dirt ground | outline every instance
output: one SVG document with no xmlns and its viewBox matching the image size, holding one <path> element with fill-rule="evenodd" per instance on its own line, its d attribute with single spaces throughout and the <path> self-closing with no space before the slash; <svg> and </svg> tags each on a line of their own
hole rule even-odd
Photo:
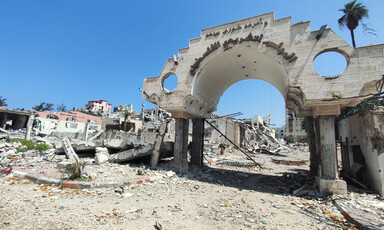
<svg viewBox="0 0 384 230">
<path fill-rule="evenodd" d="M 309 154 L 306 147 L 284 150 L 279 155 L 257 154 L 252 156 L 255 160 L 263 165 L 263 169 L 254 166 L 242 153 L 226 151 L 224 155 L 210 153 L 206 155 L 206 166 L 202 168 L 190 166 L 188 173 L 180 176 L 169 170 L 169 162 L 162 162 L 157 168 L 151 169 L 144 165 L 131 165 L 105 164 L 102 169 L 92 165 L 87 166 L 89 173 L 105 179 L 114 178 L 129 179 L 131 184 L 121 187 L 98 188 L 92 189 L 61 189 L 56 186 L 38 185 L 25 180 L 15 178 L 11 175 L 0 177 L 0 229 L 7 229 L 343 229 L 355 229 L 345 219 L 331 202 L 323 202 L 336 197 L 319 197 L 313 187 L 314 179 L 307 176 L 309 165 Z M 36 156 L 19 167 L 26 168 L 44 163 Z M 305 197 L 293 196 L 292 192 L 304 186 L 307 191 Z M 277 160 L 304 161 L 304 165 L 286 165 Z M 54 167 L 57 162 L 48 162 Z"/>
</svg>

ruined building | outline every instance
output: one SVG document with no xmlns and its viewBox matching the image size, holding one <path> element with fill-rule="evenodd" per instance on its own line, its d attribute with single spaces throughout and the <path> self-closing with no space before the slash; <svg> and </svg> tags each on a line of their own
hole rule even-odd
<svg viewBox="0 0 384 230">
<path fill-rule="evenodd" d="M 286 109 L 286 127 L 285 134 L 288 140 L 289 139 L 290 139 L 295 142 L 299 141 L 306 139 L 307 135 L 306 131 L 304 130 L 302 126 L 304 120 L 305 119 L 301 117 L 297 117 L 295 113 L 293 111 Z"/>
<path fill-rule="evenodd" d="M 340 179 L 337 165 L 336 148 L 335 117 L 339 115 L 341 109 L 351 105 L 356 98 L 363 99 L 378 92 L 375 86 L 381 79 L 384 72 L 384 44 L 353 48 L 330 29 L 325 26 L 311 30 L 309 21 L 291 24 L 291 17 L 275 19 L 273 12 L 205 29 L 202 29 L 200 37 L 189 40 L 189 47 L 180 49 L 177 55 L 167 60 L 164 67 L 156 77 L 145 78 L 143 88 L 143 98 L 158 105 L 170 113 L 176 119 L 175 130 L 174 165 L 179 172 L 187 171 L 188 131 L 189 118 L 193 121 L 193 140 L 191 162 L 201 165 L 203 155 L 204 119 L 209 118 L 216 109 L 221 96 L 233 84 L 246 79 L 258 79 L 268 82 L 277 88 L 285 100 L 286 108 L 294 112 L 297 117 L 307 117 L 311 151 L 311 171 L 316 177 L 320 191 L 324 193 L 345 193 L 347 188 L 345 180 Z M 328 52 L 336 52 L 344 57 L 348 65 L 344 72 L 336 76 L 323 76 L 316 72 L 312 62 L 320 55 Z M 176 75 L 179 82 L 173 91 L 164 89 L 164 81 L 170 76 Z M 379 158 L 381 166 L 374 172 L 380 180 L 384 180 L 382 173 L 383 158 Z M 371 132 L 361 132 L 362 139 L 370 139 Z M 380 151 L 380 145 L 373 144 L 372 147 Z M 383 132 L 380 126 L 378 132 Z"/>
<path fill-rule="evenodd" d="M 107 114 L 111 112 L 111 104 L 110 104 L 105 100 L 92 100 L 94 101 L 89 101 L 87 105 L 85 105 L 85 109 L 90 111 L 93 112 L 99 113 L 103 113 Z"/>
</svg>

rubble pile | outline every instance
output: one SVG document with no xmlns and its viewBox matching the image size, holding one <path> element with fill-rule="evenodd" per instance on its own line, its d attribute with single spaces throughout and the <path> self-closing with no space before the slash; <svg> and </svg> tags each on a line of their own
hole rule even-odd
<svg viewBox="0 0 384 230">
<path fill-rule="evenodd" d="M 247 125 L 254 135 L 246 145 L 250 150 L 252 159 L 260 163 L 261 167 L 256 165 L 236 147 L 225 144 L 207 141 L 204 145 L 204 167 L 189 166 L 188 172 L 182 176 L 168 170 L 173 166 L 168 157 L 155 168 L 142 164 L 123 164 L 115 162 L 127 162 L 133 155 L 138 156 L 144 152 L 149 156 L 155 147 L 156 140 L 163 140 L 161 152 L 172 152 L 171 135 L 166 134 L 160 139 L 158 132 L 146 131 L 136 134 L 116 130 L 99 134 L 87 140 L 80 140 L 65 138 L 61 140 L 55 137 L 31 136 L 33 144 L 42 143 L 52 148 L 39 150 L 35 149 L 27 150 L 27 142 L 10 141 L 16 137 L 23 139 L 24 131 L 2 131 L 0 137 L 1 168 L 10 164 L 12 169 L 0 174 L 0 213 L 0 228 L 18 229 L 30 226 L 43 229 L 80 228 L 107 229 L 115 228 L 130 229 L 248 229 L 348 229 L 359 229 L 348 221 L 344 210 L 371 221 L 372 229 L 383 227 L 384 202 L 377 196 L 350 192 L 347 196 L 332 196 L 324 197 L 318 193 L 314 178 L 307 174 L 309 166 L 309 154 L 307 146 L 284 145 L 266 133 Z M 81 164 L 82 168 L 82 177 L 72 178 L 68 172 L 68 165 Z M 91 149 L 93 153 L 82 152 Z M 140 149 L 147 149 L 139 154 Z"/>
<path fill-rule="evenodd" d="M 256 167 L 228 166 L 219 162 L 232 161 L 246 161 L 245 157 L 238 153 L 225 151 L 224 155 L 211 153 L 211 159 L 217 158 L 208 166 L 203 168 L 192 166 L 186 174 L 178 175 L 169 170 L 169 163 L 164 163 L 155 168 L 143 165 L 104 163 L 100 165 L 93 164 L 91 159 L 85 168 L 85 172 L 91 183 L 107 185 L 105 187 L 73 188 L 44 184 L 32 183 L 28 180 L 15 178 L 16 173 L 0 177 L 0 211 L 5 215 L 0 215 L 0 228 L 15 229 L 29 226 L 44 229 L 79 228 L 110 229 L 114 228 L 137 229 L 153 229 L 156 224 L 166 229 L 312 229 L 357 229 L 354 225 L 350 224 L 336 206 L 332 204 L 332 200 L 354 204 L 356 208 L 367 207 L 364 215 L 373 215 L 382 217 L 382 201 L 375 196 L 354 193 L 344 197 L 339 196 L 321 197 L 299 196 L 291 193 L 304 184 L 308 179 L 304 173 L 297 173 L 309 165 L 283 165 L 273 164 L 271 156 L 264 154 L 257 155 L 259 161 L 263 162 L 270 169 L 261 169 Z M 42 159 L 38 156 L 23 158 L 14 170 L 31 169 L 37 174 L 46 176 L 53 165 L 63 160 L 64 155 L 58 155 L 50 162 Z M 308 152 L 296 151 L 295 159 L 300 160 L 308 158 Z M 104 152 L 102 148 L 97 152 Z M 283 155 L 277 157 L 284 159 Z"/>
</svg>

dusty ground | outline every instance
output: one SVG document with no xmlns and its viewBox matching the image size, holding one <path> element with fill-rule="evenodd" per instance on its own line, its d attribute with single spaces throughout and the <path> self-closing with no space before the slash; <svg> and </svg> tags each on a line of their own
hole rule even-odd
<svg viewBox="0 0 384 230">
<path fill-rule="evenodd" d="M 142 175 L 137 175 L 140 165 L 128 165 L 107 164 L 101 169 L 97 166 L 88 166 L 89 173 L 105 180 L 113 177 L 123 179 L 129 178 L 131 184 L 124 187 L 124 191 L 117 187 L 82 190 L 66 189 L 31 183 L 26 180 L 15 179 L 12 175 L 0 177 L 0 229 L 7 229 L 341 229 L 342 227 L 352 229 L 331 202 L 320 203 L 332 197 L 320 198 L 310 189 L 313 182 L 307 176 L 309 153 L 304 148 L 282 152 L 279 156 L 260 154 L 253 156 L 256 161 L 262 163 L 265 168 L 249 167 L 252 162 L 246 160 L 240 152 L 226 152 L 224 156 L 213 154 L 207 154 L 207 159 L 213 163 L 203 168 L 191 167 L 186 175 L 177 175 L 168 170 L 168 163 L 163 163 L 156 169 L 145 168 Z M 309 187 L 309 195 L 313 197 L 308 199 L 291 195 L 293 191 L 306 183 Z M 271 159 L 306 161 L 305 165 L 293 166 L 273 163 Z M 23 166 L 26 170 L 29 165 L 44 164 L 36 157 Z"/>
</svg>

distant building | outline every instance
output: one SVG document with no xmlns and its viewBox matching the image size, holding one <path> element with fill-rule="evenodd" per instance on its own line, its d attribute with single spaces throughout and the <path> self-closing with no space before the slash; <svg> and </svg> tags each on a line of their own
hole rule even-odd
<svg viewBox="0 0 384 230">
<path fill-rule="evenodd" d="M 21 129 L 26 128 L 27 124 L 30 114 L 30 112 L 15 110 L 10 110 L 4 107 L 0 107 L 0 128 L 6 129 L 17 130 Z"/>
<path fill-rule="evenodd" d="M 273 127 L 272 129 L 276 130 L 275 131 L 275 138 L 282 139 L 284 139 L 286 135 L 286 126 L 281 126 L 283 127 Z"/>
<path fill-rule="evenodd" d="M 296 117 L 295 113 L 294 112 L 287 109 L 286 112 L 286 137 L 292 139 L 296 142 L 306 138 L 307 136 L 306 130 L 302 128 L 302 123 L 304 118 L 302 118 Z"/>
<path fill-rule="evenodd" d="M 271 116 L 264 117 L 264 118 L 257 115 L 249 119 L 243 119 L 239 120 L 232 117 L 225 116 L 219 117 L 213 119 L 209 119 L 209 122 L 215 126 L 222 133 L 220 133 L 214 129 L 209 125 L 205 122 L 205 129 L 204 134 L 206 139 L 208 139 L 213 142 L 221 143 L 226 144 L 232 144 L 221 134 L 223 134 L 235 144 L 241 147 L 246 147 L 258 145 L 260 143 L 261 139 L 260 140 L 261 135 L 259 134 L 267 135 L 271 137 L 275 137 L 275 131 L 269 127 L 268 122 Z"/>
<path fill-rule="evenodd" d="M 83 135 L 83 131 L 87 130 L 87 132 L 93 133 L 101 130 L 102 119 L 98 117 L 83 113 L 75 111 L 65 112 L 59 112 L 55 113 L 47 111 L 42 112 L 38 111 L 33 112 L 37 115 L 34 122 L 34 127 L 37 134 L 49 135 L 54 134 L 57 136 L 68 136 L 72 138 L 76 137 L 80 139 L 78 135 Z"/>
<path fill-rule="evenodd" d="M 92 100 L 94 101 L 89 101 L 87 105 L 86 104 L 85 109 L 90 111 L 92 112 L 109 113 L 111 112 L 111 104 L 110 104 L 105 100 Z"/>
<path fill-rule="evenodd" d="M 121 130 L 127 132 L 133 132 L 137 133 L 142 127 L 143 122 L 139 115 L 133 110 L 133 106 L 134 105 L 130 104 L 129 105 L 125 105 L 115 106 L 113 110 L 113 112 L 102 118 L 102 129 L 108 132 L 114 130 Z"/>
<path fill-rule="evenodd" d="M 124 112 L 126 110 L 129 112 L 133 112 L 133 105 L 131 104 L 127 105 L 123 105 L 115 106 L 113 110 L 114 114 L 116 112 Z"/>
</svg>

